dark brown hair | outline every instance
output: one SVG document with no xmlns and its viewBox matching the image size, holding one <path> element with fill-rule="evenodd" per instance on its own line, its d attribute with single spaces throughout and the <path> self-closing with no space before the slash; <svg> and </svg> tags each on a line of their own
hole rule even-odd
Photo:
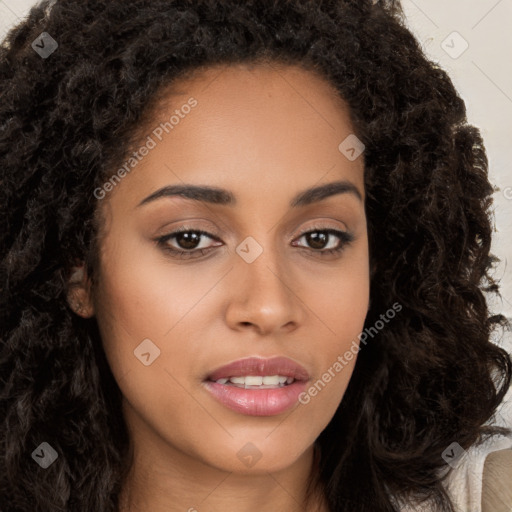
<svg viewBox="0 0 512 512">
<path fill-rule="evenodd" d="M 441 453 L 455 440 L 465 449 L 497 430 L 486 426 L 511 383 L 511 359 L 489 339 L 504 318 L 489 314 L 484 292 L 499 292 L 490 274 L 494 261 L 490 253 L 492 222 L 490 211 L 493 189 L 487 177 L 487 160 L 479 131 L 466 123 L 465 108 L 446 73 L 427 59 L 402 20 L 396 1 L 348 0 L 59 0 L 34 6 L 27 19 L 11 29 L 0 50 L 0 284 L 0 498 L 2 512 L 114 512 L 127 466 L 128 437 L 120 409 L 121 394 L 106 362 L 95 319 L 83 320 L 70 311 L 65 297 L 72 264 L 86 260 L 89 275 L 96 276 L 99 225 L 95 216 L 99 203 L 92 192 L 117 169 L 157 94 L 185 72 L 219 64 L 260 61 L 301 65 L 322 75 L 348 104 L 358 138 L 365 144 L 365 184 L 371 266 L 371 306 L 365 326 L 373 326 L 395 301 L 403 307 L 400 313 L 361 349 L 349 387 L 334 418 L 316 441 L 321 450 L 320 477 L 332 512 L 397 511 L 396 498 L 430 498 L 443 510 L 453 510 L 440 480 L 446 466 Z M 58 460 L 44 471 L 31 459 L 31 452 L 44 440 L 58 452 Z M 44 59 L 30 45 L 44 31 L 58 41 L 58 48 Z"/>
</svg>

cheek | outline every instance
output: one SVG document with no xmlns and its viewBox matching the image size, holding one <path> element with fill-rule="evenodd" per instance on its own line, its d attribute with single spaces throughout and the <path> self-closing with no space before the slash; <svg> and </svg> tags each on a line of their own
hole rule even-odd
<svg viewBox="0 0 512 512">
<path fill-rule="evenodd" d="M 367 246 L 363 243 L 357 252 L 353 252 L 344 262 L 337 279 L 324 279 L 322 287 L 310 287 L 307 293 L 308 304 L 315 313 L 318 327 L 318 336 L 315 343 L 311 343 L 310 354 L 311 360 L 319 360 L 318 372 L 299 401 L 322 423 L 328 423 L 342 399 L 352 374 L 360 347 L 359 336 L 363 329 L 368 309 L 369 295 L 369 272 Z"/>
<path fill-rule="evenodd" d="M 211 313 L 208 300 L 201 300 L 218 282 L 218 271 L 202 272 L 200 278 L 192 271 L 187 271 L 186 266 L 167 264 L 166 259 L 149 244 L 131 243 L 129 239 L 116 241 L 112 236 L 102 261 L 102 279 L 99 284 L 96 305 L 96 316 L 107 359 L 112 372 L 123 394 L 136 410 L 143 414 L 150 414 L 151 404 L 165 404 L 176 413 L 171 421 L 164 409 L 162 415 L 164 423 L 168 420 L 179 429 L 178 424 L 189 421 L 192 413 L 203 418 L 204 412 L 200 407 L 193 411 L 194 401 L 184 399 L 183 389 L 197 365 L 197 354 L 201 352 L 201 338 L 196 332 L 205 323 L 200 321 L 206 312 Z"/>
<path fill-rule="evenodd" d="M 363 328 L 367 310 L 367 294 L 361 293 L 358 298 L 352 296 L 353 301 L 339 300 L 341 301 L 329 317 L 328 310 L 324 309 L 324 318 L 334 332 L 318 338 L 316 343 L 312 344 L 314 348 L 310 352 L 311 359 L 316 358 L 319 363 L 315 374 L 308 384 L 308 386 L 299 398 L 300 407 L 304 408 L 308 417 L 316 418 L 316 423 L 322 425 L 322 429 L 328 424 L 342 400 L 352 375 L 360 348 L 359 336 Z M 356 307 L 358 302 L 362 307 Z"/>
<path fill-rule="evenodd" d="M 109 261 L 116 261 L 115 265 L 105 265 L 104 279 L 98 289 L 97 319 L 108 363 L 125 400 L 130 404 L 129 410 L 153 424 L 154 430 L 165 429 L 172 425 L 173 432 L 192 432 L 199 419 L 211 428 L 216 428 L 205 411 L 186 395 L 184 387 L 187 375 L 194 366 L 195 355 L 186 344 L 180 342 L 184 337 L 183 327 L 187 325 L 183 320 L 194 305 L 215 281 L 190 287 L 190 278 L 186 279 L 180 273 L 162 272 L 162 266 L 143 259 L 144 254 L 132 252 L 129 258 L 120 256 Z"/>
<path fill-rule="evenodd" d="M 306 276 L 303 281 L 303 291 L 301 291 L 311 309 L 322 326 L 323 331 L 332 335 L 325 340 L 326 348 L 329 352 L 340 350 L 362 331 L 368 310 L 370 282 L 367 243 L 366 239 L 360 241 L 352 251 L 347 252 L 336 271 L 323 271 L 313 276 Z"/>
<path fill-rule="evenodd" d="M 193 273 L 184 271 L 184 267 L 167 265 L 164 257 L 149 243 L 135 239 L 131 241 L 129 237 L 118 244 L 113 236 L 103 258 L 102 265 L 103 278 L 98 288 L 97 321 L 108 329 L 108 335 L 103 339 L 124 343 L 141 341 L 146 338 L 161 339 L 182 318 L 215 282 L 214 276 L 197 279 L 193 279 Z"/>
</svg>

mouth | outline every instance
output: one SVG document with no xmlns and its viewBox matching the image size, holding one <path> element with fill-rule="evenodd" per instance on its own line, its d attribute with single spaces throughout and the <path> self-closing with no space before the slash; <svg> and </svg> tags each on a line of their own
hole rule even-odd
<svg viewBox="0 0 512 512">
<path fill-rule="evenodd" d="M 222 404 L 230 409 L 243 414 L 257 416 L 268 416 L 280 414 L 294 405 L 298 400 L 299 394 L 303 392 L 310 377 L 305 368 L 288 358 L 278 357 L 268 359 L 252 357 L 233 362 L 215 370 L 208 375 L 204 381 L 206 389 Z"/>
<path fill-rule="evenodd" d="M 247 376 L 234 376 L 227 378 L 221 378 L 214 381 L 210 380 L 210 382 L 215 382 L 219 384 L 236 387 L 244 389 L 277 389 L 292 384 L 296 380 L 292 377 L 287 377 L 282 375 L 262 376 L 251 375 Z"/>
</svg>

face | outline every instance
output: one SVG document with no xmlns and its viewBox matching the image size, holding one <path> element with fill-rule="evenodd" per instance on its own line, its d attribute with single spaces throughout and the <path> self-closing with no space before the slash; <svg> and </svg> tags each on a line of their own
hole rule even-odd
<svg viewBox="0 0 512 512">
<path fill-rule="evenodd" d="M 308 450 L 331 419 L 344 394 L 356 361 L 342 356 L 357 345 L 369 302 L 368 240 L 364 204 L 363 157 L 349 158 L 337 146 L 353 133 L 347 107 L 324 80 L 301 68 L 260 65 L 211 68 L 179 84 L 156 112 L 137 153 L 118 180 L 98 202 L 106 218 L 101 248 L 99 280 L 91 298 L 91 313 L 96 316 L 109 364 L 124 396 L 123 411 L 137 451 L 145 450 L 189 464 L 201 464 L 231 472 L 275 471 L 291 466 Z M 176 196 L 176 186 L 208 187 L 209 192 L 196 187 Z M 308 194 L 304 191 L 336 183 L 333 187 Z"/>
</svg>

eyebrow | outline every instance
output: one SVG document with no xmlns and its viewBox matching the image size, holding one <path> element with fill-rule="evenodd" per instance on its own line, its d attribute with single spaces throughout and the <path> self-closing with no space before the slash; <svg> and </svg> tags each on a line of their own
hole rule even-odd
<svg viewBox="0 0 512 512">
<path fill-rule="evenodd" d="M 225 189 L 215 187 L 186 184 L 182 185 L 172 185 L 161 188 L 149 195 L 136 206 L 139 207 L 162 198 L 178 196 L 193 200 L 207 202 L 212 204 L 228 206 L 234 206 L 238 203 L 233 193 Z M 352 183 L 346 180 L 342 180 L 307 189 L 296 195 L 290 202 L 290 207 L 294 208 L 306 206 L 320 201 L 337 194 L 350 194 L 363 201 L 362 196 L 357 187 Z"/>
</svg>

